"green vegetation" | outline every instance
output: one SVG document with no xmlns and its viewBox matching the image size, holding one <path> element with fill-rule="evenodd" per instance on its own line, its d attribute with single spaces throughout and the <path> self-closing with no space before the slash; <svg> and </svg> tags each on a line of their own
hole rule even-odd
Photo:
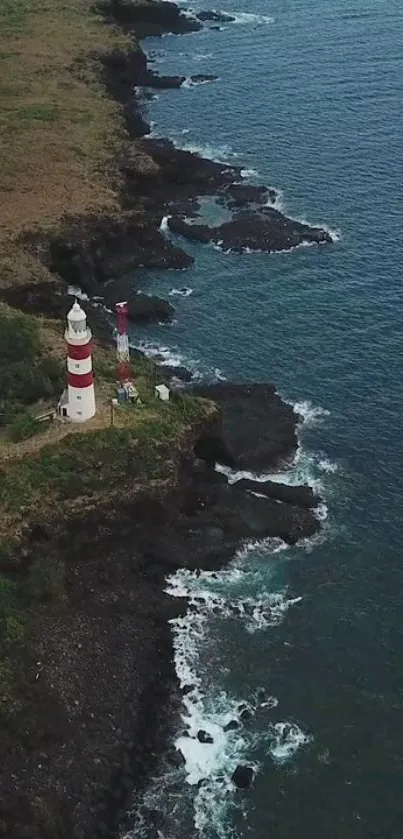
<svg viewBox="0 0 403 839">
<path fill-rule="evenodd" d="M 31 436 L 39 430 L 34 419 L 27 414 L 27 408 L 41 400 L 53 399 L 61 393 L 65 378 L 64 366 L 57 358 L 46 353 L 41 344 L 39 325 L 35 319 L 27 315 L 0 312 L 0 426 L 11 426 L 10 438 L 16 440 Z"/>
<path fill-rule="evenodd" d="M 8 461 L 0 471 L 0 513 L 25 516 L 30 510 L 45 511 L 51 498 L 52 509 L 57 509 L 58 503 L 84 496 L 87 501 L 99 493 L 109 493 L 126 485 L 133 485 L 133 479 L 143 481 L 168 479 L 172 471 L 172 457 L 189 423 L 202 416 L 205 409 L 204 402 L 179 394 L 170 403 L 164 404 L 153 398 L 153 412 L 143 403 L 142 407 L 132 406 L 123 406 L 116 409 L 121 427 L 107 427 L 99 430 L 71 433 L 56 443 L 44 445 L 35 453 Z"/>
<path fill-rule="evenodd" d="M 16 417 L 10 425 L 8 429 L 8 436 L 11 441 L 15 443 L 29 438 L 43 431 L 43 423 L 39 422 L 34 416 L 27 412 Z"/>
<path fill-rule="evenodd" d="M 112 511 L 117 492 L 120 499 L 129 500 L 132 492 L 155 483 L 175 480 L 176 454 L 187 434 L 190 424 L 202 419 L 211 409 L 210 403 L 181 394 L 173 394 L 170 403 L 164 403 L 153 396 L 152 380 L 143 375 L 138 380 L 142 406 L 118 406 L 115 418 L 119 425 L 83 432 L 71 432 L 55 443 L 45 445 L 21 457 L 7 458 L 0 465 L 0 566 L 5 569 L 16 562 L 21 550 L 21 525 L 40 520 L 50 523 L 70 514 L 85 516 L 89 505 L 94 503 Z M 29 654 L 31 625 L 41 614 L 43 609 L 62 608 L 66 596 L 63 564 L 55 559 L 48 551 L 25 569 L 19 568 L 15 580 L 0 574 L 0 712 L 7 714 L 18 706 L 24 687 L 23 662 Z M 27 333 L 35 348 L 35 333 L 28 328 Z"/>
</svg>

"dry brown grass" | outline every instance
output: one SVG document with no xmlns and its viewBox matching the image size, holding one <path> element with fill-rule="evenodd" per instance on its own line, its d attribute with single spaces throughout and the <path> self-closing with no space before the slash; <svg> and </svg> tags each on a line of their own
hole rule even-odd
<svg viewBox="0 0 403 839">
<path fill-rule="evenodd" d="M 123 137 L 122 118 L 119 106 L 107 96 L 100 81 L 100 63 L 96 57 L 113 49 L 127 46 L 127 39 L 119 31 L 107 26 L 94 11 L 90 0 L 2 0 L 0 7 L 0 120 L 1 154 L 0 188 L 2 199 L 0 207 L 0 235 L 15 234 L 26 228 L 52 224 L 65 213 L 80 213 L 113 208 L 116 203 L 112 172 L 108 171 L 111 154 Z"/>
</svg>

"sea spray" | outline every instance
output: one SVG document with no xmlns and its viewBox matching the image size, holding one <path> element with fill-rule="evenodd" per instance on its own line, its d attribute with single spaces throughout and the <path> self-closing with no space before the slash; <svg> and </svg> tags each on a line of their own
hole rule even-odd
<svg viewBox="0 0 403 839">
<path fill-rule="evenodd" d="M 176 348 L 171 348 L 148 339 L 144 339 L 130 345 L 142 352 L 149 358 L 154 359 L 160 366 L 177 367 L 184 367 L 190 371 L 193 383 L 205 381 L 212 383 L 220 381 L 227 381 L 224 373 L 217 367 L 212 367 L 204 366 L 200 360 L 184 355 Z"/>
<path fill-rule="evenodd" d="M 188 598 L 189 607 L 186 614 L 171 620 L 174 639 L 174 656 L 177 675 L 184 694 L 182 719 L 184 730 L 177 738 L 176 746 L 184 756 L 188 784 L 198 787 L 194 799 L 194 826 L 204 835 L 203 831 L 213 830 L 222 839 L 232 835 L 228 813 L 229 809 L 240 805 L 231 777 L 237 765 L 246 761 L 257 773 L 260 767 L 256 754 L 259 749 L 259 737 L 252 727 L 239 726 L 227 729 L 228 724 L 240 719 L 240 709 L 244 708 L 252 716 L 257 711 L 270 715 L 278 703 L 277 698 L 266 693 L 263 699 L 255 693 L 245 697 L 236 697 L 223 690 L 212 690 L 203 667 L 203 648 L 207 648 L 211 642 L 211 620 L 220 621 L 234 620 L 248 632 L 253 634 L 281 623 L 289 609 L 297 607 L 303 598 L 290 596 L 286 588 L 279 591 L 273 591 L 260 587 L 252 593 L 253 586 L 259 576 L 258 568 L 251 572 L 251 554 L 272 547 L 273 557 L 287 548 L 278 538 L 259 542 L 249 542 L 242 546 L 228 567 L 220 571 L 194 572 L 184 569 L 179 570 L 167 580 L 166 590 L 171 596 Z M 270 722 L 270 716 L 267 722 L 273 759 L 291 759 L 299 747 L 308 741 L 308 736 L 292 722 Z M 200 742 L 197 734 L 203 731 L 210 742 Z"/>
</svg>

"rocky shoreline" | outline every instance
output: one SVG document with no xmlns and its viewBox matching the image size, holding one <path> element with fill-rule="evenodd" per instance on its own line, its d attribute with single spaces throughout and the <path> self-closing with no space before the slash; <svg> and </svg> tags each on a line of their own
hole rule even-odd
<svg viewBox="0 0 403 839">
<path fill-rule="evenodd" d="M 66 567 L 66 600 L 63 611 L 43 617 L 40 635 L 33 640 L 34 658 L 25 663 L 32 690 L 29 706 L 3 734 L 8 778 L 3 785 L 0 835 L 12 839 L 106 839 L 118 836 L 134 792 L 143 789 L 162 755 L 175 766 L 181 757 L 169 746 L 181 709 L 173 663 L 172 642 L 168 620 L 186 608 L 186 603 L 172 600 L 163 592 L 166 575 L 179 568 L 217 569 L 228 561 L 244 539 L 276 536 L 291 544 L 315 534 L 321 525 L 315 512 L 319 500 L 308 487 L 287 487 L 269 480 L 257 484 L 252 478 L 230 483 L 215 465 L 251 472 L 274 471 L 296 453 L 299 416 L 279 398 L 273 385 L 230 385 L 193 388 L 195 394 L 214 400 L 221 411 L 195 430 L 177 456 L 175 480 L 162 490 L 139 492 L 130 503 L 92 512 L 81 525 L 61 520 L 52 533 L 38 527 L 31 535 L 29 560 L 48 552 Z M 116 53 L 104 60 L 104 80 L 108 90 L 124 106 L 128 135 L 136 140 L 136 160 L 128 141 L 122 150 L 118 165 L 122 213 L 65 219 L 62 234 L 24 233 L 23 246 L 43 263 L 55 278 L 52 283 L 3 288 L 2 299 L 21 309 L 51 318 L 63 318 L 69 301 L 66 283 L 76 285 L 108 308 L 119 296 L 120 276 L 137 268 L 187 268 L 193 258 L 159 229 L 165 216 L 173 233 L 240 252 L 250 249 L 281 250 L 307 242 L 331 242 L 328 232 L 289 220 L 274 208 L 275 193 L 264 186 L 246 185 L 239 170 L 175 148 L 168 140 L 144 139 L 149 130 L 141 105 L 133 95 L 134 86 L 177 86 L 177 80 L 158 77 L 149 70 L 144 52 L 136 43 L 130 53 Z M 222 21 L 221 13 L 206 11 L 191 19 L 172 2 L 122 0 L 100 7 L 106 21 L 117 23 L 137 37 L 191 31 Z M 170 319 L 174 311 L 169 302 L 137 294 L 135 288 L 128 299 L 133 322 Z M 232 220 L 216 228 L 197 223 L 201 196 L 213 196 L 231 215 Z M 91 317 L 97 334 L 110 342 L 109 330 L 101 309 L 92 307 Z M 137 164 L 143 150 L 146 163 L 143 169 Z M 150 824 L 150 838 L 156 835 L 156 826 Z"/>
<path fill-rule="evenodd" d="M 276 208 L 277 193 L 267 186 L 249 184 L 243 179 L 241 167 L 217 162 L 175 147 L 169 140 L 151 138 L 144 101 L 137 91 L 149 88 L 180 87 L 185 77 L 160 77 L 150 69 L 148 60 L 137 39 L 149 35 L 195 31 L 222 19 L 229 20 L 232 16 L 208 10 L 193 16 L 184 13 L 176 4 L 159 0 L 118 0 L 99 7 L 106 24 L 115 23 L 134 36 L 133 49 L 102 56 L 103 78 L 106 90 L 122 105 L 128 139 L 115 162 L 115 178 L 120 198 L 120 212 L 101 216 L 65 217 L 58 233 L 25 232 L 20 236 L 20 244 L 32 256 L 39 260 L 54 276 L 54 293 L 63 296 L 66 282 L 78 286 L 92 298 L 96 297 L 107 306 L 119 297 L 119 281 L 122 276 L 139 268 L 164 269 L 187 269 L 193 262 L 193 258 L 182 245 L 182 241 L 190 240 L 218 246 L 223 250 L 240 254 L 252 251 L 277 252 L 308 244 L 330 244 L 334 239 L 324 227 L 314 227 L 287 217 Z M 174 316 L 174 308 L 167 300 L 143 294 L 134 283 L 129 298 L 130 316 L 135 323 L 169 321 Z M 46 303 L 39 284 L 17 289 L 19 307 L 27 306 L 48 317 L 51 301 Z M 200 198 L 208 197 L 220 205 L 227 220 L 216 226 L 206 224 L 201 213 Z M 1 291 L 1 297 L 8 303 L 15 304 L 15 288 L 9 287 Z M 171 235 L 167 236 L 161 225 L 164 218 Z"/>
<path fill-rule="evenodd" d="M 180 701 L 172 659 L 172 642 L 168 620 L 181 613 L 187 604 L 164 594 L 166 575 L 180 568 L 217 570 L 225 564 L 244 540 L 278 536 L 291 544 L 320 530 L 315 511 L 318 500 L 308 487 L 292 487 L 266 482 L 258 485 L 259 495 L 252 480 L 229 484 L 224 475 L 214 469 L 216 462 L 252 470 L 257 462 L 273 470 L 295 453 L 298 416 L 277 395 L 272 385 L 221 385 L 203 389 L 203 395 L 213 397 L 221 409 L 179 454 L 176 483 L 154 495 L 140 492 L 133 502 L 89 514 L 81 527 L 62 520 L 56 529 L 37 528 L 30 541 L 30 562 L 45 551 L 66 563 L 66 608 L 43 618 L 40 636 L 34 642 L 36 660 L 27 662 L 33 687 L 28 708 L 24 706 L 24 722 L 16 714 L 12 731 L 6 732 L 4 758 L 9 770 L 9 784 L 3 788 L 2 836 L 34 839 L 81 839 L 85 837 L 116 837 L 120 823 L 124 825 L 134 790 L 138 793 L 156 769 L 160 753 L 175 767 L 181 759 L 169 743 L 179 724 Z"/>
</svg>

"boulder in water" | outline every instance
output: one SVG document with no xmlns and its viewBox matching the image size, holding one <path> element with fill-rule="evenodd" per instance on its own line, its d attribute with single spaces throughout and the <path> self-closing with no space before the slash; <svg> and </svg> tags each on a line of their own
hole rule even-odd
<svg viewBox="0 0 403 839">
<path fill-rule="evenodd" d="M 213 737 L 210 734 L 204 730 L 200 729 L 197 734 L 197 738 L 201 743 L 206 744 L 212 744 L 214 741 Z"/>
<path fill-rule="evenodd" d="M 209 21 L 218 22 L 233 22 L 237 19 L 234 16 L 220 11 L 212 10 L 202 10 L 196 14 L 196 18 L 200 21 L 205 22 Z"/>
<path fill-rule="evenodd" d="M 287 504 L 293 504 L 302 507 L 311 508 L 317 506 L 320 499 L 315 494 L 309 485 L 288 485 L 269 480 L 261 482 L 246 478 L 242 478 L 237 483 L 238 488 L 270 497 Z"/>
<path fill-rule="evenodd" d="M 195 74 L 190 77 L 192 82 L 197 83 L 201 83 L 205 82 L 216 81 L 218 78 L 218 76 L 210 74 Z"/>
<path fill-rule="evenodd" d="M 235 785 L 238 789 L 245 789 L 250 787 L 254 778 L 254 771 L 252 767 L 244 765 L 239 764 L 234 771 L 232 776 L 232 780 Z"/>
<path fill-rule="evenodd" d="M 232 731 L 235 730 L 239 729 L 240 725 L 240 724 L 236 719 L 229 721 L 223 728 L 224 732 Z"/>
</svg>

